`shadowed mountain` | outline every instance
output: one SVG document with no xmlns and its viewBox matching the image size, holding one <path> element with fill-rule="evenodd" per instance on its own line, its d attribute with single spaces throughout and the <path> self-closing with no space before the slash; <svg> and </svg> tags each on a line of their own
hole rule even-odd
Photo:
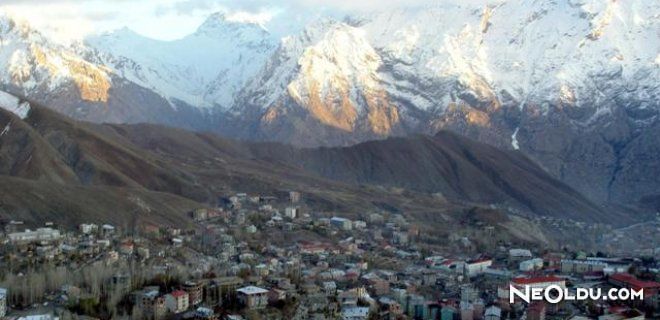
<svg viewBox="0 0 660 320">
<path fill-rule="evenodd" d="M 579 220 L 606 221 L 615 217 L 610 212 L 597 206 L 569 186 L 555 179 L 520 152 L 506 151 L 446 131 L 442 131 L 433 137 L 420 135 L 362 143 L 351 147 L 308 149 L 287 148 L 282 146 L 267 148 L 258 145 L 252 149 L 256 157 L 291 164 L 330 179 L 356 184 L 371 184 L 409 189 L 421 192 L 439 193 L 451 199 L 488 204 L 541 214 Z"/>
<path fill-rule="evenodd" d="M 513 209 L 525 212 L 579 220 L 596 221 L 610 221 L 617 215 L 592 203 L 578 192 L 554 178 L 520 152 L 501 150 L 443 130 L 434 137 L 418 135 L 404 138 L 390 138 L 386 140 L 368 142 L 349 147 L 317 148 L 299 148 L 273 143 L 241 143 L 207 134 L 167 131 L 160 127 L 151 125 L 113 126 L 116 131 L 142 148 L 165 154 L 184 154 L 196 157 L 229 157 L 243 161 L 260 163 L 269 168 L 284 168 L 286 174 L 310 174 L 352 185 L 371 185 L 389 188 L 399 188 L 424 193 L 440 193 L 450 200 L 484 204 Z"/>
<path fill-rule="evenodd" d="M 446 132 L 433 136 L 415 136 L 363 143 L 352 147 L 303 149 L 272 143 L 249 143 L 221 138 L 211 134 L 198 133 L 156 125 L 104 125 L 76 121 L 33 103 L 29 115 L 24 119 L 0 109 L 0 128 L 6 128 L 0 136 L 0 175 L 5 185 L 2 191 L 0 214 L 12 219 L 19 210 L 21 218 L 38 221 L 55 214 L 68 216 L 62 221 L 81 222 L 92 217 L 104 217 L 118 223 L 137 219 L 157 222 L 174 223 L 184 220 L 184 213 L 196 207 L 215 204 L 218 196 L 234 192 L 249 192 L 282 195 L 289 190 L 305 190 L 307 203 L 320 210 L 348 212 L 382 209 L 427 217 L 449 212 L 458 213 L 473 206 L 494 206 L 501 209 L 588 221 L 615 221 L 626 224 L 633 220 L 601 209 L 564 184 L 554 179 L 521 153 L 505 151 Z"/>
</svg>

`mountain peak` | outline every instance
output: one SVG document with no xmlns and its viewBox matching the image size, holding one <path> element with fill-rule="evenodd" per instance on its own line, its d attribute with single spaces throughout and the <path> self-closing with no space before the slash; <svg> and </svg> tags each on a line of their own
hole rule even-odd
<svg viewBox="0 0 660 320">
<path fill-rule="evenodd" d="M 8 12 L 0 10 L 0 35 L 7 34 L 11 32 L 17 32 L 22 35 L 26 35 L 34 31 L 26 20 L 15 16 Z"/>
<path fill-rule="evenodd" d="M 224 34 L 237 34 L 245 32 L 245 31 L 262 33 L 267 33 L 267 31 L 262 24 L 256 22 L 239 20 L 233 19 L 224 12 L 217 12 L 210 15 L 197 29 L 196 34 L 204 34 L 210 36 L 216 36 Z"/>
</svg>

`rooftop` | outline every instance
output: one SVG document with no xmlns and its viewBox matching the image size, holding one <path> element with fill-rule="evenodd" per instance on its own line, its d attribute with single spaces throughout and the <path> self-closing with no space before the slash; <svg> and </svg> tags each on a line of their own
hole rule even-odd
<svg viewBox="0 0 660 320">
<path fill-rule="evenodd" d="M 635 276 L 625 273 L 619 273 L 610 276 L 610 279 L 624 283 L 630 286 L 635 289 L 660 289 L 660 283 L 652 281 L 645 281 L 637 279 Z"/>
<path fill-rule="evenodd" d="M 181 297 L 185 295 L 187 295 L 187 293 L 185 291 L 181 290 L 178 290 L 174 291 L 170 294 L 174 297 Z"/>
<path fill-rule="evenodd" d="M 258 294 L 263 294 L 268 293 L 268 290 L 254 286 L 246 286 L 248 287 L 244 287 L 237 290 L 237 292 L 242 293 L 247 295 Z"/>
<path fill-rule="evenodd" d="M 516 278 L 512 279 L 512 283 L 519 284 L 523 285 L 528 284 L 542 283 L 553 282 L 557 282 L 564 281 L 564 279 L 554 276 L 543 276 L 545 277 L 540 277 L 520 278 Z"/>
</svg>

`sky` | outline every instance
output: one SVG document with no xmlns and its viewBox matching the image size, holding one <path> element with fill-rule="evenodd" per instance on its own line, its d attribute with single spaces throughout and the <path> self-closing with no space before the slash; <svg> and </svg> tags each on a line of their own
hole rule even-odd
<svg viewBox="0 0 660 320">
<path fill-rule="evenodd" d="M 258 22 L 268 28 L 274 20 L 286 21 L 286 28 L 295 28 L 320 15 L 335 15 L 376 10 L 385 7 L 414 6 L 433 2 L 429 0 L 283 0 L 277 1 L 255 0 L 0 0 L 0 10 L 8 12 L 13 16 L 28 20 L 30 24 L 56 40 L 62 41 L 79 40 L 88 35 L 127 27 L 141 34 L 155 39 L 170 40 L 180 38 L 191 33 L 213 12 L 225 12 L 230 19 Z"/>
</svg>

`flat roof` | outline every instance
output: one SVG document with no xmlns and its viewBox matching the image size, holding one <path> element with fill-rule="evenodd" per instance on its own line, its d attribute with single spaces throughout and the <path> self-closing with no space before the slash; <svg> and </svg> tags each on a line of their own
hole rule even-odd
<svg viewBox="0 0 660 320">
<path fill-rule="evenodd" d="M 249 286 L 245 287 L 237 289 L 237 292 L 242 293 L 248 295 L 257 294 L 261 294 L 268 293 L 269 291 L 265 289 L 254 286 Z"/>
</svg>

